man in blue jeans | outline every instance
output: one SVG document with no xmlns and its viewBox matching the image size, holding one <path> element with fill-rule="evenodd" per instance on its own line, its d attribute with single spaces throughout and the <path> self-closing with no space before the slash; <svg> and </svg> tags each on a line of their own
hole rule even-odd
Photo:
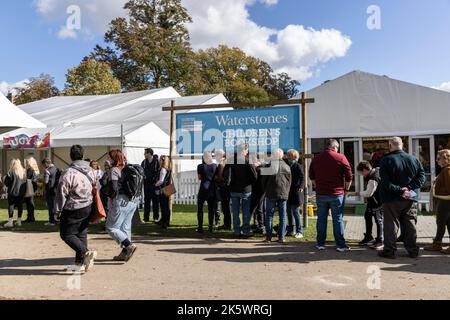
<svg viewBox="0 0 450 320">
<path fill-rule="evenodd" d="M 226 184 L 230 189 L 232 204 L 233 216 L 234 236 L 246 239 L 251 236 L 251 228 L 250 224 L 251 216 L 251 207 L 252 185 L 257 181 L 257 172 L 255 166 L 250 163 L 248 155 L 249 155 L 248 145 L 243 144 L 238 146 L 238 152 L 230 161 L 226 166 L 224 170 L 224 179 Z M 241 229 L 240 210 L 242 206 L 243 225 Z"/>
<path fill-rule="evenodd" d="M 327 229 L 328 217 L 330 210 L 332 215 L 333 225 L 333 230 L 338 252 L 343 252 L 351 250 L 346 244 L 344 236 L 344 225 L 343 218 L 344 214 L 345 198 L 352 184 L 352 180 L 353 176 L 352 169 L 345 155 L 338 153 L 339 149 L 339 143 L 333 139 L 329 139 L 326 144 L 326 148 L 324 152 L 314 158 L 310 167 L 310 177 L 316 189 L 318 211 L 317 232 L 317 248 L 320 250 L 326 250 L 325 244 L 327 235 Z"/>
</svg>

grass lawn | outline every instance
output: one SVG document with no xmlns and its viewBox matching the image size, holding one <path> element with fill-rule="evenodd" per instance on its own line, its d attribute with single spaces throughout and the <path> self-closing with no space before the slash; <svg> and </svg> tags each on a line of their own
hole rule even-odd
<svg viewBox="0 0 450 320">
<path fill-rule="evenodd" d="M 181 238 L 212 239 L 212 238 L 227 239 L 233 239 L 231 231 L 218 231 L 212 234 L 205 231 L 204 235 L 196 233 L 197 221 L 196 206 L 181 205 L 175 205 L 173 219 L 171 226 L 168 230 L 163 230 L 153 223 L 145 224 L 133 228 L 133 233 L 136 235 L 154 237 Z M 36 232 L 41 233 L 54 232 L 58 232 L 59 227 L 49 227 L 44 225 L 48 220 L 48 212 L 44 203 L 41 199 L 37 199 L 36 204 L 35 218 L 38 222 L 31 224 L 25 224 L 21 227 L 16 227 L 11 229 L 7 229 L 0 227 L 0 231 L 27 232 Z M 316 239 L 316 221 L 311 220 L 308 228 L 303 231 L 305 237 L 302 241 L 314 242 Z M 1 199 L 0 204 L 0 216 L 1 226 L 6 222 L 8 217 L 7 212 L 7 202 Z M 92 225 L 90 228 L 90 234 L 105 234 L 103 223 L 98 225 Z M 328 235 L 329 240 L 333 239 L 331 226 L 329 226 Z M 263 236 L 255 236 L 254 239 L 263 239 Z M 288 238 L 288 241 L 300 241 L 293 238 Z M 26 209 L 24 209 L 23 219 L 26 219 Z M 278 225 L 278 219 L 275 217 L 275 225 Z M 15 220 L 17 216 L 17 209 L 14 216 Z M 204 218 L 207 220 L 207 213 Z"/>
</svg>

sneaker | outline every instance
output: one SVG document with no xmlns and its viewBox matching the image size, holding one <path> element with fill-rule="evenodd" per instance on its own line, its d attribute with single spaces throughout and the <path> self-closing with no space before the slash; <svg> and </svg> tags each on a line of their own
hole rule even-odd
<svg viewBox="0 0 450 320">
<path fill-rule="evenodd" d="M 374 250 L 380 251 L 384 249 L 384 244 L 381 242 L 376 242 L 369 246 L 372 249 L 376 249 Z"/>
<path fill-rule="evenodd" d="M 419 258 L 419 252 L 408 252 L 408 257 L 412 259 L 415 259 Z"/>
<path fill-rule="evenodd" d="M 372 236 L 368 236 L 367 234 L 364 234 L 364 239 L 361 241 L 359 243 L 360 246 L 366 246 L 370 244 L 374 239 Z"/>
<path fill-rule="evenodd" d="M 297 239 L 303 239 L 304 237 L 302 233 L 297 233 L 297 235 L 296 233 L 294 237 Z"/>
<path fill-rule="evenodd" d="M 125 248 L 124 248 L 119 255 L 114 257 L 113 260 L 114 261 L 121 261 L 121 262 L 125 261 L 126 256 L 127 252 Z"/>
<path fill-rule="evenodd" d="M 4 223 L 4 228 L 12 228 L 14 227 L 14 223 L 13 220 L 9 220 L 5 225 Z"/>
<path fill-rule="evenodd" d="M 346 246 L 346 247 L 341 248 L 337 248 L 336 251 L 341 253 L 351 251 L 351 248 Z"/>
<path fill-rule="evenodd" d="M 379 257 L 389 259 L 396 259 L 396 257 L 395 253 L 389 251 L 383 250 L 384 251 L 379 251 L 378 254 Z"/>
<path fill-rule="evenodd" d="M 271 243 L 272 241 L 272 239 L 268 238 L 267 238 L 262 242 L 267 243 Z"/>
<path fill-rule="evenodd" d="M 57 225 L 54 223 L 48 222 L 43 225 L 45 226 L 52 226 L 53 227 Z"/>
<path fill-rule="evenodd" d="M 22 226 L 22 222 L 21 219 L 18 219 L 16 223 L 17 228 L 18 227 L 21 227 Z"/>
<path fill-rule="evenodd" d="M 316 246 L 316 247 L 319 251 L 323 251 L 327 249 L 326 248 L 325 246 Z"/>
<path fill-rule="evenodd" d="M 65 272 L 71 274 L 84 274 L 86 273 L 86 269 L 84 265 L 82 264 L 78 264 L 74 265 L 66 267 Z"/>
<path fill-rule="evenodd" d="M 199 228 L 198 230 L 197 228 L 197 233 L 201 234 L 205 233 L 204 232 L 203 228 Z"/>
<path fill-rule="evenodd" d="M 287 243 L 286 239 L 280 239 L 279 238 L 278 243 L 282 244 L 286 244 Z"/>
<path fill-rule="evenodd" d="M 88 251 L 85 255 L 83 263 L 86 272 L 90 271 L 94 265 L 95 261 L 95 260 L 97 257 L 97 252 L 95 251 Z"/>
<path fill-rule="evenodd" d="M 137 250 L 137 246 L 134 244 L 132 244 L 125 248 L 126 251 L 125 262 L 129 262 L 134 255 L 135 251 Z"/>
</svg>

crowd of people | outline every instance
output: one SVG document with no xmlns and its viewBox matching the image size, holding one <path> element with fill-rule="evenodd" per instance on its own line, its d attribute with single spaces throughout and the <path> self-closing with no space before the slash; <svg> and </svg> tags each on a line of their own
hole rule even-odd
<svg viewBox="0 0 450 320">
<path fill-rule="evenodd" d="M 301 214 L 304 197 L 303 193 L 304 185 L 304 173 L 300 162 L 300 156 L 297 150 L 289 150 L 286 154 L 280 149 L 269 156 L 264 153 L 252 156 L 247 145 L 238 145 L 236 153 L 227 154 L 222 150 L 215 150 L 215 157 L 209 152 L 205 152 L 203 156 L 203 163 L 198 166 L 198 177 L 200 181 L 200 187 L 198 195 L 198 233 L 204 233 L 204 204 L 207 203 L 208 211 L 208 232 L 213 232 L 217 229 L 233 231 L 235 237 L 247 239 L 254 234 L 262 234 L 266 236 L 266 241 L 272 241 L 273 221 L 274 215 L 277 209 L 279 216 L 278 241 L 284 243 L 288 235 L 299 239 L 303 238 L 303 234 Z M 223 225 L 221 225 L 221 215 L 219 209 L 219 203 L 223 214 Z"/>
<path fill-rule="evenodd" d="M 145 160 L 139 165 L 130 165 L 121 150 L 110 150 L 102 171 L 97 161 L 85 162 L 83 146 L 75 145 L 70 150 L 71 164 L 67 170 L 61 172 L 48 158 L 41 161 L 44 168 L 43 180 L 49 216 L 47 225 L 60 224 L 60 236 L 74 251 L 77 271 L 83 273 L 90 270 L 98 253 L 89 250 L 87 234 L 94 208 L 99 205 L 95 203 L 96 191 L 107 213 L 105 229 L 119 245 L 122 251 L 113 260 L 127 262 L 132 258 L 137 248 L 132 241 L 132 218 L 139 210 L 140 198 L 144 199 L 144 222 L 150 222 L 152 210 L 152 221 L 165 230 L 170 226 L 171 217 L 170 194 L 163 190 L 173 183 L 171 158 L 167 156 L 157 157 L 152 149 L 145 149 Z M 274 229 L 279 243 L 285 243 L 287 237 L 303 238 L 302 211 L 304 200 L 305 177 L 299 152 L 295 150 L 284 151 L 279 149 L 269 154 L 251 154 L 248 145 L 238 145 L 236 153 L 227 154 L 222 150 L 204 153 L 202 162 L 197 169 L 200 186 L 198 194 L 198 233 L 204 233 L 204 204 L 208 209 L 208 232 L 214 232 L 218 229 L 232 231 L 235 237 L 246 239 L 255 234 L 265 235 L 265 242 L 272 242 Z M 377 160 L 378 167 L 365 160 L 358 164 L 356 172 L 365 178 L 364 190 L 355 195 L 368 199 L 365 217 L 366 232 L 360 244 L 377 250 L 381 258 L 396 258 L 397 242 L 403 242 L 409 257 L 416 258 L 420 254 L 417 242 L 417 205 L 419 193 L 426 180 L 423 167 L 419 159 L 403 151 L 402 138 L 392 138 L 389 143 L 390 152 Z M 309 168 L 309 175 L 316 194 L 317 212 L 317 250 L 326 250 L 327 229 L 328 219 L 331 213 L 337 252 L 350 251 L 344 236 L 344 207 L 354 179 L 353 170 L 345 155 L 339 153 L 339 143 L 331 138 L 322 153 L 314 157 Z M 22 226 L 23 205 L 26 205 L 28 216 L 23 222 L 34 223 L 34 199 L 40 173 L 36 160 L 31 157 L 25 160 L 25 167 L 15 158 L 11 163 L 10 170 L 3 180 L 8 192 L 8 207 L 9 219 L 5 227 Z M 449 254 L 449 249 L 444 250 L 442 241 L 447 227 L 450 233 L 450 150 L 439 150 L 438 163 L 442 169 L 433 186 L 433 202 L 437 218 L 437 233 L 434 243 L 424 249 Z M 275 213 L 278 213 L 279 223 L 276 229 L 274 222 Z M 18 210 L 18 219 L 14 222 L 14 208 Z M 376 237 L 373 237 L 373 220 L 376 225 Z"/>
</svg>

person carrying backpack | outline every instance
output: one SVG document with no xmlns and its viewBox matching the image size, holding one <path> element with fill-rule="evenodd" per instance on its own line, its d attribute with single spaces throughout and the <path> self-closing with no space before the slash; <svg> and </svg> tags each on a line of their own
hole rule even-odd
<svg viewBox="0 0 450 320">
<path fill-rule="evenodd" d="M 83 161 L 84 153 L 83 147 L 79 145 L 71 146 L 70 152 L 70 156 L 72 163 L 68 169 L 62 174 L 57 186 L 55 204 L 56 219 L 60 221 L 60 237 L 67 245 L 75 251 L 75 268 L 69 267 L 67 271 L 73 271 L 80 274 L 90 271 L 94 264 L 97 254 L 95 251 L 89 250 L 87 236 L 93 202 L 93 189 L 95 178 L 93 171 L 90 167 L 88 162 Z"/>
<path fill-rule="evenodd" d="M 18 209 L 18 218 L 16 224 L 19 227 L 23 224 L 21 223 L 23 211 L 23 203 L 26 190 L 26 173 L 19 159 L 15 159 L 11 161 L 10 170 L 5 178 L 4 183 L 8 190 L 8 210 L 9 218 L 8 222 L 3 226 L 6 228 L 10 228 L 14 227 L 14 219 L 13 221 L 14 208 L 17 207 Z"/>
<path fill-rule="evenodd" d="M 55 204 L 56 190 L 59 180 L 61 176 L 61 170 L 57 169 L 49 158 L 45 158 L 42 162 L 45 170 L 44 176 L 45 190 L 44 189 L 45 199 L 47 204 L 49 216 L 49 221 L 44 225 L 49 226 L 56 226 L 55 215 Z"/>
<path fill-rule="evenodd" d="M 106 229 L 112 238 L 122 247 L 122 251 L 118 256 L 114 257 L 114 261 L 121 261 L 128 262 L 133 256 L 137 247 L 132 241 L 132 219 L 138 207 L 138 199 L 142 193 L 144 177 L 144 173 L 142 167 L 127 164 L 125 156 L 121 150 L 112 150 L 109 154 L 110 161 L 112 166 L 109 175 L 107 190 L 110 201 L 106 225 Z"/>
<path fill-rule="evenodd" d="M 205 201 L 207 202 L 208 206 L 208 212 L 209 232 L 214 232 L 214 226 L 217 203 L 216 196 L 216 187 L 214 181 L 214 177 L 216 173 L 217 168 L 217 164 L 214 164 L 212 156 L 210 152 L 205 152 L 203 156 L 203 163 L 199 165 L 197 171 L 200 182 L 200 186 L 198 194 L 198 233 L 203 233 L 203 222 L 204 214 L 203 209 Z"/>
</svg>

